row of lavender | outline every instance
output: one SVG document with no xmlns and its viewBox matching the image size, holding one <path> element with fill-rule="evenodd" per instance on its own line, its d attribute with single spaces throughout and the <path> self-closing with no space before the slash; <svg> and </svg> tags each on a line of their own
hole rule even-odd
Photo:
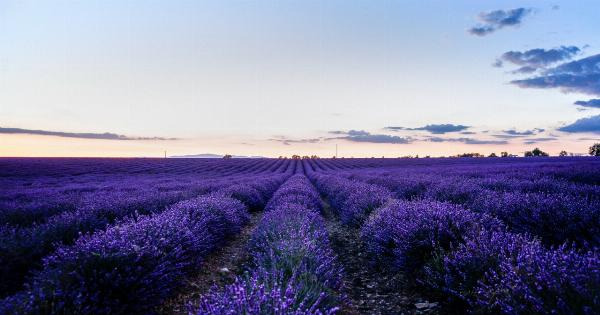
<svg viewBox="0 0 600 315">
<path fill-rule="evenodd" d="M 117 194 L 96 194 L 97 198 L 90 197 L 90 203 L 79 204 L 74 210 L 66 210 L 49 217 L 44 222 L 26 226 L 15 226 L 7 224 L 0 226 L 0 275 L 2 279 L 0 287 L 0 297 L 13 293 L 21 289 L 26 278 L 35 277 L 47 259 L 48 255 L 52 253 L 60 246 L 69 246 L 86 234 L 96 231 L 102 231 L 114 223 L 123 224 L 133 217 L 158 215 L 176 202 L 217 191 L 241 200 L 253 210 L 259 208 L 265 197 L 242 183 L 255 182 L 267 187 L 273 187 L 268 183 L 280 182 L 294 172 L 296 165 L 292 163 L 279 163 L 278 168 L 270 168 L 260 174 L 229 177 L 200 181 L 195 181 L 193 185 L 185 186 L 185 181 L 169 190 L 164 191 L 155 187 L 148 187 L 141 189 L 135 189 Z M 133 179 L 120 185 L 128 184 L 135 187 L 138 182 Z"/>
<path fill-rule="evenodd" d="M 121 174 L 164 174 L 179 175 L 186 174 L 226 176 L 243 172 L 259 171 L 278 163 L 287 162 L 282 160 L 262 159 L 190 159 L 124 158 L 0 158 L 0 178 L 11 177 L 25 179 L 31 178 L 40 179 L 61 178 L 74 176 L 91 175 L 95 176 Z"/>
<path fill-rule="evenodd" d="M 253 233 L 247 246 L 252 258 L 247 272 L 234 283 L 222 289 L 215 288 L 203 297 L 201 301 L 192 301 L 189 313 L 206 314 L 327 314 L 336 312 L 340 303 L 339 291 L 341 284 L 341 270 L 336 264 L 335 257 L 329 244 L 328 234 L 320 214 L 321 206 L 320 196 L 305 176 L 298 174 L 288 179 L 275 194 L 267 206 L 265 215 Z"/>
<path fill-rule="evenodd" d="M 226 163 L 222 165 L 216 164 L 209 168 L 203 163 L 192 160 L 183 165 L 175 164 L 170 161 L 154 161 L 154 168 L 144 173 L 139 173 L 137 169 L 122 170 L 123 165 L 132 164 L 137 160 L 126 161 L 110 160 L 113 164 L 101 174 L 95 172 L 91 169 L 86 169 L 87 164 L 78 165 L 77 171 L 81 175 L 71 175 L 64 177 L 48 177 L 40 175 L 34 177 L 16 176 L 0 177 L 0 223 L 15 226 L 26 226 L 36 223 L 42 223 L 49 217 L 65 211 L 88 207 L 101 207 L 100 203 L 109 203 L 115 200 L 142 199 L 150 195 L 175 193 L 192 190 L 196 186 L 202 186 L 206 180 L 212 179 L 240 177 L 282 172 L 293 163 L 286 161 L 269 160 L 259 161 L 244 161 L 233 164 Z M 214 177 L 211 173 L 216 167 L 228 169 L 227 173 Z M 202 172 L 193 172 L 198 170 L 196 164 L 202 165 Z M 188 171 L 181 175 L 180 171 Z M 0 160 L 0 165 L 6 161 Z M 145 165 L 152 163 L 145 161 Z"/>
<path fill-rule="evenodd" d="M 436 158 L 414 159 L 407 158 L 385 159 L 374 158 L 370 159 L 319 159 L 310 161 L 321 171 L 349 171 L 367 169 L 386 169 L 393 170 L 404 169 L 410 172 L 417 170 L 428 172 L 442 171 L 451 173 L 455 168 L 459 172 L 466 170 L 469 172 L 474 171 L 484 174 L 488 172 L 502 172 L 512 170 L 521 170 L 527 173 L 533 172 L 571 181 L 596 185 L 600 184 L 600 160 L 596 157 L 542 157 L 540 158 L 488 158 L 484 159 L 462 158 Z"/>
<path fill-rule="evenodd" d="M 494 314 L 498 313 L 515 314 L 531 313 L 576 314 L 595 314 L 600 312 L 600 253 L 597 248 L 577 249 L 567 244 L 549 247 L 527 233 L 514 233 L 502 221 L 487 213 L 479 213 L 466 209 L 460 205 L 426 199 L 404 200 L 395 199 L 396 195 L 384 187 L 325 173 L 313 172 L 310 166 L 318 168 L 313 160 L 306 163 L 309 176 L 316 184 L 319 191 L 326 195 L 344 223 L 360 228 L 362 238 L 373 257 L 375 264 L 391 272 L 402 272 L 416 288 L 438 300 L 444 301 L 449 310 Z M 408 182 L 415 177 L 403 177 Z"/>
<path fill-rule="evenodd" d="M 43 267 L 34 273 L 25 286 L 25 290 L 3 300 L 0 306 L 0 313 L 41 314 L 70 313 L 95 314 L 102 313 L 142 313 L 147 312 L 173 294 L 186 277 L 201 268 L 203 259 L 229 237 L 237 233 L 248 220 L 248 211 L 262 208 L 267 200 L 291 172 L 277 175 L 245 178 L 252 184 L 229 184 L 209 194 L 178 202 L 162 211 L 122 220 L 104 230 L 79 237 L 73 245 L 62 245 L 43 260 Z"/>
<path fill-rule="evenodd" d="M 512 231 L 520 233 L 529 233 L 539 237 L 547 245 L 560 245 L 566 242 L 573 242 L 583 248 L 592 248 L 600 246 L 600 186 L 561 179 L 564 168 L 556 165 L 546 165 L 542 164 L 535 167 L 514 165 L 486 166 L 471 166 L 448 168 L 441 167 L 424 169 L 418 168 L 375 170 L 365 170 L 357 172 L 340 172 L 336 174 L 385 187 L 391 191 L 400 199 L 428 199 L 451 202 L 462 205 L 469 209 L 479 213 L 486 213 L 502 220 Z M 581 169 L 600 169 L 600 164 L 581 165 Z"/>
</svg>

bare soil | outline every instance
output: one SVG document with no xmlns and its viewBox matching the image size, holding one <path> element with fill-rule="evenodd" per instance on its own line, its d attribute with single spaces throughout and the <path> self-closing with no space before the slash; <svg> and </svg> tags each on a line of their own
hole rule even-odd
<svg viewBox="0 0 600 315">
<path fill-rule="evenodd" d="M 187 306 L 189 302 L 198 301 L 201 296 L 209 291 L 212 286 L 223 287 L 234 282 L 236 275 L 242 274 L 249 257 L 246 249 L 246 245 L 254 229 L 262 217 L 264 212 L 260 211 L 251 214 L 251 219 L 235 237 L 231 239 L 205 259 L 202 269 L 198 273 L 187 279 L 179 294 L 173 298 L 169 300 L 155 311 L 159 314 L 188 314 Z M 223 268 L 227 268 L 226 272 Z"/>
<path fill-rule="evenodd" d="M 344 280 L 342 292 L 346 299 L 346 305 L 341 309 L 340 314 L 436 314 L 440 312 L 434 307 L 421 307 L 417 309 L 416 304 L 426 302 L 415 293 L 410 291 L 401 274 L 394 274 L 383 270 L 372 264 L 369 256 L 360 237 L 360 229 L 342 225 L 333 212 L 326 200 L 324 200 L 324 214 L 331 243 L 334 251 L 337 255 L 338 261 L 344 269 Z"/>
<path fill-rule="evenodd" d="M 344 301 L 339 314 L 440 314 L 440 310 L 436 307 L 428 307 L 416 308 L 417 304 L 427 302 L 416 293 L 412 292 L 401 274 L 393 274 L 372 264 L 361 238 L 359 229 L 342 225 L 325 199 L 323 213 L 332 247 L 337 256 L 338 261 L 344 270 L 344 280 L 341 294 Z M 207 257 L 201 270 L 196 274 L 186 280 L 179 294 L 165 302 L 162 306 L 156 309 L 157 314 L 188 314 L 188 303 L 197 301 L 214 286 L 221 288 L 234 282 L 236 276 L 242 274 L 249 260 L 249 254 L 246 249 L 246 245 L 254 229 L 265 213 L 261 211 L 251 214 L 250 222 L 243 228 L 241 232 Z M 227 271 L 222 270 L 227 267 Z"/>
</svg>

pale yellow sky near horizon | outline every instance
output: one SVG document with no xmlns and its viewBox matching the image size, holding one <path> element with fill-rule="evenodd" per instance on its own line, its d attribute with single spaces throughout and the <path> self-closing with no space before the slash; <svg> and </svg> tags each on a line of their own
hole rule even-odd
<svg viewBox="0 0 600 315">
<path fill-rule="evenodd" d="M 33 135 L 0 135 L 0 157 L 163 157 L 165 149 L 168 156 L 211 153 L 271 157 L 298 155 L 316 155 L 329 158 L 335 154 L 335 145 L 338 144 L 338 156 L 349 157 L 395 157 L 409 155 L 449 156 L 467 152 L 476 152 L 488 155 L 492 152 L 498 153 L 504 151 L 519 155 L 524 151 L 538 147 L 552 155 L 557 155 L 562 149 L 568 152 L 585 154 L 591 145 L 600 141 L 600 139 L 578 140 L 579 137 L 567 136 L 554 141 L 525 145 L 521 138 L 503 145 L 487 144 L 473 145 L 455 142 L 434 142 L 418 141 L 408 144 L 383 144 L 350 142 L 346 140 L 332 140 L 315 143 L 293 143 L 288 146 L 276 141 L 249 139 L 251 144 L 230 137 L 157 141 L 84 139 Z"/>
</svg>

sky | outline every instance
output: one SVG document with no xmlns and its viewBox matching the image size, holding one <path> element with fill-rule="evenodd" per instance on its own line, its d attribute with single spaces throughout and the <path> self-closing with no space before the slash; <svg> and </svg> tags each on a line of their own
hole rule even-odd
<svg viewBox="0 0 600 315">
<path fill-rule="evenodd" d="M 309 1 L 14 1 L 0 0 L 0 156 L 113 156 L 154 157 L 208 153 L 275 157 L 295 154 L 331 157 L 337 144 L 339 156 L 353 157 L 423 155 L 439 156 L 470 152 L 488 153 L 506 151 L 516 154 L 538 147 L 554 155 L 563 150 L 581 154 L 600 139 L 600 1 Z"/>
</svg>

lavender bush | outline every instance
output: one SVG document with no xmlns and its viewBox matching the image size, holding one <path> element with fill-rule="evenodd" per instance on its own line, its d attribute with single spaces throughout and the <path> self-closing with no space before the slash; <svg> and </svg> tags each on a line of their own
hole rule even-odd
<svg viewBox="0 0 600 315">
<path fill-rule="evenodd" d="M 328 235 L 323 220 L 319 215 L 319 207 L 307 208 L 306 205 L 317 205 L 319 198 L 309 181 L 303 175 L 295 175 L 284 183 L 267 206 L 267 212 L 253 233 L 248 245 L 251 258 L 248 274 L 222 290 L 214 288 L 197 303 L 191 303 L 190 312 L 201 314 L 326 314 L 335 312 L 338 308 L 339 298 L 336 292 L 341 287 L 341 271 L 335 262 L 335 257 L 329 245 Z M 288 199 L 284 196 L 297 196 Z M 292 203 L 293 200 L 301 200 L 297 203 Z"/>
<path fill-rule="evenodd" d="M 234 284 L 226 286 L 222 291 L 215 288 L 208 294 L 204 296 L 199 305 L 190 305 L 189 314 L 209 314 L 222 315 L 245 314 L 302 315 L 334 314 L 339 308 L 322 306 L 322 298 L 326 297 L 324 293 L 314 301 L 307 301 L 305 291 L 310 290 L 304 287 L 304 283 L 298 280 L 297 272 L 283 281 L 284 277 L 277 273 L 270 272 L 260 268 L 250 276 L 242 278 L 237 278 Z"/>
<path fill-rule="evenodd" d="M 418 275 L 422 268 L 437 252 L 448 250 L 464 242 L 465 238 L 476 234 L 483 229 L 490 230 L 503 230 L 503 224 L 499 221 L 488 216 L 474 213 L 456 205 L 432 201 L 393 201 L 374 212 L 362 228 L 362 238 L 372 256 L 393 270 L 401 270 L 414 277 Z"/>
<path fill-rule="evenodd" d="M 480 283 L 489 272 L 498 272 L 501 264 L 514 262 L 519 254 L 524 251 L 541 250 L 541 244 L 537 241 L 522 235 L 500 231 L 482 230 L 478 233 L 466 237 L 464 241 L 454 248 L 431 260 L 425 265 L 423 276 L 418 279 L 419 284 L 423 286 L 427 292 L 435 298 L 448 304 L 452 309 L 466 311 L 477 307 L 476 302 Z"/>
<path fill-rule="evenodd" d="M 584 252 L 566 246 L 562 246 L 556 249 L 546 250 L 538 246 L 527 246 L 515 254 L 515 259 L 502 260 L 497 270 L 490 270 L 477 289 L 477 307 L 488 313 L 523 314 L 600 314 L 600 257 L 600 253 L 596 250 Z"/>
<path fill-rule="evenodd" d="M 360 226 L 367 218 L 372 211 L 381 206 L 392 198 L 392 194 L 384 188 L 379 186 L 346 179 L 341 177 L 333 176 L 315 176 L 316 187 L 328 197 L 332 207 L 337 211 L 343 223 L 355 226 Z"/>
<path fill-rule="evenodd" d="M 221 190 L 220 192 L 222 195 L 231 197 L 239 200 L 245 204 L 251 211 L 257 211 L 262 209 L 265 205 L 265 200 L 263 196 L 256 188 L 251 185 L 247 184 L 236 184 Z"/>
<path fill-rule="evenodd" d="M 515 232 L 531 233 L 537 235 L 547 244 L 559 245 L 565 242 L 575 242 L 581 246 L 592 247 L 600 246 L 600 201 L 589 201 L 572 195 L 559 193 L 548 194 L 544 193 L 494 192 L 488 192 L 480 194 L 471 204 L 470 208 L 479 212 L 485 212 L 496 216 L 505 222 Z"/>
<path fill-rule="evenodd" d="M 185 276 L 199 267 L 203 258 L 229 235 L 236 233 L 247 219 L 247 210 L 238 200 L 220 197 L 208 196 L 176 204 L 165 212 L 152 216 L 146 216 L 111 227 L 105 231 L 81 238 L 73 246 L 61 247 L 44 261 L 44 267 L 28 285 L 28 291 L 7 300 L 18 312 L 31 313 L 139 313 L 148 310 L 170 295 Z"/>
</svg>

